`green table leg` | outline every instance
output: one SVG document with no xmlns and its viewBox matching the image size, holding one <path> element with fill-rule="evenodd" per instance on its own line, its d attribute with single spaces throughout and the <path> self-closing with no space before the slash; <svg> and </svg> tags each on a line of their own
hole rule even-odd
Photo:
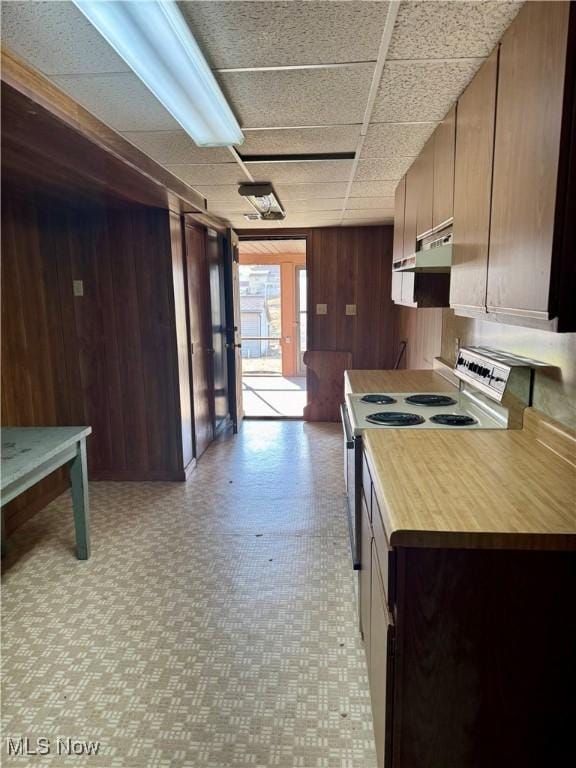
<svg viewBox="0 0 576 768">
<path fill-rule="evenodd" d="M 89 512 L 86 448 L 85 439 L 82 439 L 77 445 L 77 455 L 70 463 L 70 477 L 76 538 L 77 558 L 81 560 L 86 560 L 90 557 Z"/>
</svg>

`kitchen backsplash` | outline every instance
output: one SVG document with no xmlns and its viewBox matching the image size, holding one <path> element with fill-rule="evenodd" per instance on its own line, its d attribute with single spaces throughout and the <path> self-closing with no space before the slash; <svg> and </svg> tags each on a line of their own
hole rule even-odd
<svg viewBox="0 0 576 768">
<path fill-rule="evenodd" d="M 548 363 L 555 368 L 537 372 L 534 395 L 534 407 L 562 423 L 576 428 L 576 333 L 564 334 L 535 330 L 492 322 L 456 316 L 451 309 L 443 310 L 441 357 L 450 363 L 454 363 L 459 340 L 460 345 L 487 346 L 529 357 Z"/>
</svg>

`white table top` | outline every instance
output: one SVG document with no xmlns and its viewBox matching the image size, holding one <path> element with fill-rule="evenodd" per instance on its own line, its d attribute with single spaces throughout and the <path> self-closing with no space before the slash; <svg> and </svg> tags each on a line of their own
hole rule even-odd
<svg viewBox="0 0 576 768">
<path fill-rule="evenodd" d="M 75 427 L 4 427 L 0 430 L 1 440 L 1 488 L 4 489 L 74 444 L 89 435 L 92 431 L 92 427 Z"/>
</svg>

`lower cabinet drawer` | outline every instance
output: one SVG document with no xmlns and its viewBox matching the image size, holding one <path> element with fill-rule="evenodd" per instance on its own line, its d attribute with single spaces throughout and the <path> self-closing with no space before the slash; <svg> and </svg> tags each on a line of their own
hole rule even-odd
<svg viewBox="0 0 576 768">
<path fill-rule="evenodd" d="M 390 768 L 392 756 L 392 731 L 394 668 L 394 656 L 395 628 L 387 607 L 387 603 L 379 574 L 378 557 L 373 543 L 371 590 L 370 658 L 369 673 L 377 763 L 380 768 Z"/>
</svg>

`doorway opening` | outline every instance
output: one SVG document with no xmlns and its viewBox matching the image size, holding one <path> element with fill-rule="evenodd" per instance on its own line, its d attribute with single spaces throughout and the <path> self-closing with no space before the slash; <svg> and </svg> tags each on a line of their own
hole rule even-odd
<svg viewBox="0 0 576 768">
<path fill-rule="evenodd" d="M 265 239 L 241 240 L 239 244 L 239 262 L 243 411 L 246 418 L 302 418 L 306 400 L 306 375 L 303 357 L 306 350 L 307 306 L 306 238 L 290 239 Z"/>
</svg>

